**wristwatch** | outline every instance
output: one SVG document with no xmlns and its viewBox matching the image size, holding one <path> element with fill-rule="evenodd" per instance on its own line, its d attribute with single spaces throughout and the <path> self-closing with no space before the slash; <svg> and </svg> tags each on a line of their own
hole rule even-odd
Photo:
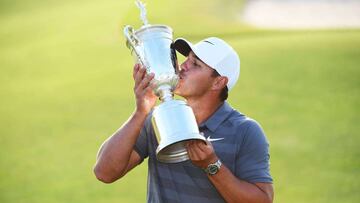
<svg viewBox="0 0 360 203">
<path fill-rule="evenodd" d="M 207 168 L 205 168 L 203 169 L 205 173 L 209 174 L 210 175 L 215 175 L 219 170 L 222 164 L 222 163 L 219 158 L 217 161 L 213 163 L 208 165 Z"/>
</svg>

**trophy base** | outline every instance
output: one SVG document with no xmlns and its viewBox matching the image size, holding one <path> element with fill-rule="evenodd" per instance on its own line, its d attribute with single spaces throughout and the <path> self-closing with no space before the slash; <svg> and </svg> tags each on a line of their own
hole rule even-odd
<svg viewBox="0 0 360 203">
<path fill-rule="evenodd" d="M 171 145 L 164 148 L 165 149 L 159 150 L 162 152 L 158 153 L 157 154 L 157 160 L 164 163 L 176 163 L 188 160 L 189 159 L 186 148 L 185 143 L 186 145 L 186 141 L 180 141 L 180 142 L 172 144 Z"/>
<path fill-rule="evenodd" d="M 200 134 L 198 128 L 194 114 L 191 108 L 184 101 L 176 100 L 172 100 L 164 102 L 155 108 L 153 112 L 152 122 L 154 129 L 159 145 L 156 150 L 156 154 L 158 161 L 166 163 L 176 163 L 188 160 L 189 159 L 186 148 L 185 143 L 189 140 L 193 140 L 193 139 L 205 141 L 205 137 Z"/>
<path fill-rule="evenodd" d="M 183 140 L 176 143 L 174 143 L 162 149 L 158 148 L 157 151 L 157 160 L 164 163 L 176 163 L 185 161 L 189 159 L 189 158 L 186 147 L 186 142 L 190 140 L 195 140 L 195 139 L 190 139 L 186 140 Z M 197 137 L 196 140 L 200 140 L 199 139 L 198 136 L 194 135 Z"/>
</svg>

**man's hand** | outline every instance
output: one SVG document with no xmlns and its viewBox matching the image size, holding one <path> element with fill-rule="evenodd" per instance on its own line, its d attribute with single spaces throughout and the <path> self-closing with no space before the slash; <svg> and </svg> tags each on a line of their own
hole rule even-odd
<svg viewBox="0 0 360 203">
<path fill-rule="evenodd" d="M 140 63 L 134 65 L 133 76 L 135 82 L 134 91 L 134 92 L 136 99 L 136 112 L 138 112 L 147 115 L 155 105 L 157 97 L 156 96 L 153 91 L 154 86 L 151 82 L 151 81 L 154 77 L 154 73 L 147 74 L 145 68 L 141 67 Z"/>
<path fill-rule="evenodd" d="M 271 183 L 251 183 L 241 180 L 234 176 L 230 170 L 223 164 L 217 175 L 212 176 L 208 176 L 210 180 L 217 190 L 225 200 L 227 202 L 241 202 L 256 203 L 260 202 L 265 203 L 272 203 L 273 199 L 273 187 Z M 218 159 L 212 145 L 209 141 L 204 142 L 200 140 L 191 140 L 187 142 L 187 149 L 189 157 L 194 165 L 204 169 L 210 164 L 215 163 Z"/>
<path fill-rule="evenodd" d="M 219 159 L 216 155 L 212 145 L 211 142 L 207 141 L 205 142 L 201 140 L 191 140 L 187 142 L 187 149 L 189 157 L 193 164 L 203 169 L 208 167 L 208 165 L 213 163 L 217 161 Z"/>
</svg>

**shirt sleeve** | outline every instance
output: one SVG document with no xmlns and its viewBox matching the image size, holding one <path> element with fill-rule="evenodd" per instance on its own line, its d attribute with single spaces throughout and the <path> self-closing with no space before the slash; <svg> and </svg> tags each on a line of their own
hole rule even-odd
<svg viewBox="0 0 360 203">
<path fill-rule="evenodd" d="M 151 123 L 150 118 L 151 120 L 151 116 L 148 116 L 143 127 L 142 128 L 140 132 L 140 134 L 135 144 L 134 149 L 139 155 L 141 159 L 141 162 L 146 158 L 148 157 L 148 134 Z"/>
<path fill-rule="evenodd" d="M 248 129 L 245 132 L 244 139 L 240 148 L 240 150 L 236 159 L 236 176 L 245 181 L 252 183 L 261 182 L 272 183 L 273 180 L 270 174 L 270 165 L 269 158 L 270 160 L 269 149 L 269 143 L 261 127 L 257 122 L 253 120 L 249 120 L 246 124 Z"/>
</svg>

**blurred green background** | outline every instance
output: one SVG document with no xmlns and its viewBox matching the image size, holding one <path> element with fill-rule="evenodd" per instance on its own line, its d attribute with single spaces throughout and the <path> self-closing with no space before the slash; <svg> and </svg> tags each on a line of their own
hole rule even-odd
<svg viewBox="0 0 360 203">
<path fill-rule="evenodd" d="M 33 1 L 25 0 L 0 0 L 0 203 L 75 202 L 146 202 L 146 162 L 119 181 L 109 185 L 97 181 L 92 170 L 98 148 L 104 140 L 120 127 L 134 109 L 133 83 L 131 77 L 133 62 L 122 35 L 122 27 L 128 23 L 136 28 L 140 27 L 139 12 L 133 1 L 67 0 L 60 1 L 50 0 Z M 167 24 L 173 28 L 175 37 L 185 37 L 194 42 L 209 36 L 217 36 L 225 39 L 237 50 L 241 58 L 241 77 L 235 88 L 231 91 L 229 102 L 240 111 L 257 120 L 261 123 L 271 144 L 271 167 L 275 188 L 275 203 L 299 203 L 308 202 L 331 203 L 350 203 L 360 202 L 360 139 L 359 135 L 360 91 L 360 30 L 315 30 L 287 31 L 253 29 L 238 20 L 243 1 L 229 0 L 225 1 L 215 0 L 172 1 L 148 0 L 147 5 L 149 22 L 155 24 Z"/>
</svg>

